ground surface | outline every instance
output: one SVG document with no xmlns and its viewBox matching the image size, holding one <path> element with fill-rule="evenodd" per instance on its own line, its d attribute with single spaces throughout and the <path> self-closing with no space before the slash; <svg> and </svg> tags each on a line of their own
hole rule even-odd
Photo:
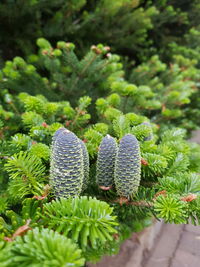
<svg viewBox="0 0 200 267">
<path fill-rule="evenodd" d="M 163 227 L 158 239 L 155 243 L 153 250 L 146 256 L 146 260 L 144 260 L 141 266 L 144 267 L 200 267 L 200 227 L 191 225 L 173 225 L 167 224 L 163 226 Z"/>
</svg>

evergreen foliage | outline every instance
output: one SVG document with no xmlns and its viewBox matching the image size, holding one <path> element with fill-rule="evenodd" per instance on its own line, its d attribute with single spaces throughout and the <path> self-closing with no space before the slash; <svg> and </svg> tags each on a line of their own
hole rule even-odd
<svg viewBox="0 0 200 267">
<path fill-rule="evenodd" d="M 178 26 L 186 27 L 187 23 L 187 13 L 178 9 L 174 3 L 169 4 L 165 2 L 152 3 L 152 1 L 126 0 L 111 1 L 105 0 L 96 1 L 84 0 L 66 2 L 62 0 L 48 2 L 42 1 L 27 1 L 25 5 L 19 0 L 12 2 L 7 0 L 0 4 L 1 29 L 0 29 L 2 38 L 0 44 L 3 57 L 7 58 L 15 56 L 15 53 L 31 54 L 35 49 L 34 40 L 42 36 L 49 39 L 58 41 L 64 38 L 68 41 L 71 40 L 79 45 L 79 49 L 83 51 L 94 43 L 103 42 L 113 46 L 118 51 L 124 54 L 137 54 L 142 55 L 141 48 L 148 54 L 148 50 L 153 50 L 152 42 L 159 40 L 161 44 L 157 47 L 165 46 L 168 39 L 176 40 L 177 31 L 169 31 L 169 27 Z M 180 37 L 183 31 L 177 33 Z M 154 38 L 150 37 L 151 31 Z M 10 36 L 14 37 L 11 40 Z M 166 34 L 159 34 L 163 32 Z"/>
<path fill-rule="evenodd" d="M 72 103 L 79 97 L 87 94 L 95 98 L 96 93 L 101 94 L 107 89 L 107 85 L 106 78 L 110 79 L 114 76 L 120 77 L 123 72 L 121 63 L 118 63 L 119 59 L 119 56 L 108 53 L 110 48 L 102 45 L 92 46 L 82 59 L 79 59 L 74 51 L 75 45 L 71 43 L 63 42 L 57 42 L 57 48 L 53 48 L 47 40 L 41 38 L 36 41 L 39 48 L 38 54 L 30 56 L 27 61 L 20 57 L 16 57 L 11 61 L 7 61 L 4 68 L 0 72 L 1 88 L 7 88 L 11 92 L 18 92 L 25 91 L 31 94 L 42 94 L 52 100 L 58 100 L 70 98 Z M 33 98 L 25 98 L 23 94 L 21 98 L 28 112 L 33 110 L 37 111 L 41 114 L 50 115 L 52 114 L 47 114 L 47 110 L 53 114 L 56 111 L 57 107 L 53 102 L 50 106 L 45 105 L 44 98 L 37 99 Z M 87 107 L 90 103 L 89 97 L 84 97 L 84 105 L 79 108 L 81 112 L 85 105 Z"/>
<path fill-rule="evenodd" d="M 186 141 L 192 132 L 190 131 L 199 127 L 200 106 L 199 95 L 200 66 L 199 45 L 200 39 L 199 16 L 200 7 L 198 0 L 190 1 L 186 0 L 174 1 L 113 0 L 41 1 L 36 0 L 16 1 L 5 0 L 0 5 L 0 58 L 10 60 L 0 63 L 0 266 L 7 266 L 69 266 L 83 266 L 85 261 L 97 262 L 104 255 L 118 253 L 120 244 L 134 232 L 139 231 L 151 224 L 152 216 L 170 223 L 187 223 L 200 224 L 200 183 L 199 175 L 200 145 Z"/>
<path fill-rule="evenodd" d="M 108 240 L 112 241 L 113 239 L 112 233 L 113 234 L 117 232 L 114 227 L 118 224 L 114 221 L 116 217 L 112 215 L 112 209 L 107 203 L 98 200 L 94 198 L 80 197 L 81 198 L 67 199 L 61 198 L 60 200 L 56 200 L 44 205 L 44 208 L 42 216 L 45 225 L 73 239 L 74 241 L 79 243 L 82 249 L 86 249 L 88 245 L 96 249 L 97 244 L 99 243 L 103 245 Z"/>
<path fill-rule="evenodd" d="M 39 230 L 39 228 L 35 228 L 27 233 L 25 237 L 17 237 L 15 241 L 11 244 L 6 246 L 1 250 L 0 255 L 0 261 L 6 266 L 13 267 L 21 265 L 22 266 L 46 266 L 46 267 L 51 265 L 56 267 L 61 266 L 77 266 L 75 267 L 83 266 L 84 262 L 84 259 L 81 254 L 81 250 L 69 239 L 62 235 L 49 229 L 45 229 Z"/>
<path fill-rule="evenodd" d="M 10 181 L 9 186 L 8 192 L 10 196 L 10 198 L 17 199 L 22 199 L 26 196 L 30 194 L 36 195 L 40 195 L 42 191 L 43 185 L 43 183 L 45 179 L 44 174 L 45 176 L 45 168 L 42 163 L 40 159 L 38 157 L 30 155 L 26 152 L 21 151 L 19 154 L 15 154 L 9 159 L 5 165 L 5 169 L 9 174 Z"/>
<path fill-rule="evenodd" d="M 37 43 L 40 48 L 38 54 L 34 56 L 35 60 L 29 59 L 26 62 L 24 59 L 17 57 L 12 61 L 6 62 L 5 66 L 2 70 L 0 75 L 2 89 L 6 88 L 11 92 L 15 92 L 26 91 L 32 94 L 42 94 L 51 100 L 70 99 L 72 106 L 79 104 L 74 110 L 69 103 L 65 103 L 64 109 L 67 116 L 67 123 L 73 131 L 75 125 L 81 126 L 84 122 L 88 122 L 92 117 L 87 112 L 87 108 L 91 104 L 90 110 L 94 113 L 94 107 L 93 103 L 96 99 L 97 111 L 107 118 L 118 116 L 120 111 L 125 112 L 138 112 L 142 115 L 150 117 L 152 121 L 162 126 L 166 124 L 183 127 L 190 130 L 198 126 L 192 118 L 190 105 L 193 105 L 192 100 L 196 98 L 198 87 L 200 74 L 197 66 L 198 61 L 175 52 L 167 64 L 161 61 L 158 55 L 154 55 L 147 61 L 133 67 L 129 72 L 128 80 L 124 78 L 125 74 L 119 55 L 108 53 L 109 48 L 100 44 L 96 46 L 92 46 L 83 58 L 79 60 L 74 51 L 74 43 L 57 42 L 57 48 L 53 48 L 47 40 L 40 38 Z M 60 113 L 60 107 L 54 103 L 47 103 L 44 97 L 35 98 L 35 96 L 29 97 L 22 93 L 19 100 L 23 102 L 26 112 L 23 116 L 24 122 L 28 127 L 33 120 L 35 126 L 42 123 L 42 117 L 53 120 L 54 113 Z M 7 100 L 13 106 L 9 94 L 6 94 Z M 198 113 L 198 103 L 195 103 L 196 108 L 194 112 Z M 92 99 L 86 96 L 80 97 L 86 94 L 93 98 Z M 98 97 L 107 96 L 106 100 Z"/>
<path fill-rule="evenodd" d="M 186 209 L 186 203 L 172 196 L 163 197 L 161 194 L 156 200 L 155 206 L 155 210 L 159 215 L 160 218 L 165 218 L 166 222 L 172 223 L 172 222 L 181 224 L 182 223 L 186 223 L 186 213 L 185 209 Z"/>
</svg>

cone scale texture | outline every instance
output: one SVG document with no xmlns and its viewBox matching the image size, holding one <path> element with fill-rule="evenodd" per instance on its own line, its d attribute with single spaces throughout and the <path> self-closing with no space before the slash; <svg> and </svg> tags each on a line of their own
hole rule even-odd
<svg viewBox="0 0 200 267">
<path fill-rule="evenodd" d="M 115 160 L 117 152 L 118 146 L 117 148 L 117 143 L 115 139 L 109 135 L 106 135 L 103 139 L 100 145 L 98 153 L 97 166 L 97 172 L 96 176 L 97 184 L 101 187 L 111 187 L 114 183 L 114 174 Z"/>
<path fill-rule="evenodd" d="M 82 189 L 83 178 L 84 174 L 83 167 L 83 159 L 82 150 L 81 146 L 80 141 L 77 136 L 73 133 L 64 128 L 60 128 L 55 134 L 53 138 L 52 145 L 52 150 L 50 172 L 50 183 L 56 196 L 59 197 L 66 197 L 75 196 L 79 195 Z"/>
<path fill-rule="evenodd" d="M 141 177 L 141 162 L 140 149 L 139 144 L 135 136 L 131 135 L 132 134 L 127 134 L 122 138 L 120 142 L 115 164 L 115 184 L 117 192 L 119 196 L 129 198 L 138 189 Z"/>
</svg>

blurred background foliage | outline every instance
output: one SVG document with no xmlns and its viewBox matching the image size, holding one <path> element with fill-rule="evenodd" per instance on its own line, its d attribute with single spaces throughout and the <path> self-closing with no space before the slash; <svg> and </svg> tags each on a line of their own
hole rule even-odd
<svg viewBox="0 0 200 267">
<path fill-rule="evenodd" d="M 181 45 L 189 38 L 187 34 L 193 29 L 198 31 L 200 5 L 198 0 L 191 1 L 187 0 L 158 0 L 154 1 L 148 0 L 117 0 L 113 1 L 105 0 L 96 1 L 90 0 L 25 0 L 3 0 L 0 4 L 0 43 L 1 57 L 4 59 L 10 59 L 17 55 L 26 56 L 36 52 L 35 40 L 41 36 L 51 41 L 54 46 L 57 41 L 61 40 L 75 43 L 78 48 L 78 54 L 83 55 L 92 44 L 102 43 L 111 46 L 113 51 L 117 53 L 137 62 L 148 58 L 157 52 L 165 58 L 169 58 L 171 53 L 169 47 L 172 42 Z"/>
</svg>

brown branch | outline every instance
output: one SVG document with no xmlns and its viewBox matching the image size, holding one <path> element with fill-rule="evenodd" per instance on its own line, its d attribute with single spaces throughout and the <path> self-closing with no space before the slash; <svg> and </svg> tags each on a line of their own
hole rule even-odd
<svg viewBox="0 0 200 267">
<path fill-rule="evenodd" d="M 23 235 L 28 231 L 32 229 L 29 225 L 30 225 L 31 219 L 28 219 L 25 225 L 21 226 L 13 233 L 12 237 L 4 237 L 4 240 L 10 242 L 12 242 L 17 236 L 21 236 Z"/>
<path fill-rule="evenodd" d="M 138 201 L 130 201 L 126 198 L 125 197 L 121 197 L 119 198 L 110 202 L 113 203 L 111 202 L 115 203 L 119 203 L 120 205 L 124 204 L 132 206 L 145 207 L 153 207 L 153 202 L 148 202 L 144 200 Z"/>
<path fill-rule="evenodd" d="M 141 185 L 150 187 L 154 186 L 158 184 L 158 182 L 145 181 L 141 181 L 140 184 Z"/>
</svg>

